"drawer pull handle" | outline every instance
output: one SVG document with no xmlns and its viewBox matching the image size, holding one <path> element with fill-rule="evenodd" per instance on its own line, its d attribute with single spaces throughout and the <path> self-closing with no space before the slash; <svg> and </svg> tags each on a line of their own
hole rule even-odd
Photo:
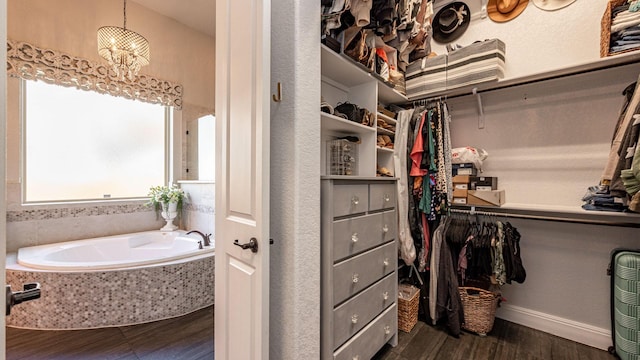
<svg viewBox="0 0 640 360">
<path fill-rule="evenodd" d="M 388 258 L 385 258 L 383 262 L 383 264 L 385 267 L 389 266 L 389 262 L 390 263 Z"/>
<path fill-rule="evenodd" d="M 390 196 L 388 194 L 384 194 L 384 198 L 383 196 L 385 202 L 389 202 L 390 200 Z"/>
<path fill-rule="evenodd" d="M 388 300 L 389 296 L 389 292 L 387 291 L 386 290 L 383 294 L 383 300 L 386 300 L 384 301 Z"/>
<path fill-rule="evenodd" d="M 390 334 L 391 330 L 390 326 L 388 325 L 387 324 L 384 328 L 385 333 L 386 335 Z"/>
<path fill-rule="evenodd" d="M 358 321 L 358 316 L 357 314 L 353 314 L 351 318 L 351 322 L 354 324 L 356 324 Z"/>
<path fill-rule="evenodd" d="M 353 356 L 352 360 L 360 360 L 360 356 L 358 355 L 354 355 L 356 356 Z"/>
<path fill-rule="evenodd" d="M 355 206 L 357 206 L 359 204 L 359 200 L 358 196 L 353 196 L 351 200 L 352 204 Z"/>
<path fill-rule="evenodd" d="M 388 225 L 386 224 L 385 224 L 382 229 L 383 233 L 388 233 L 389 229 Z"/>
<path fill-rule="evenodd" d="M 352 279 L 352 280 L 354 284 L 358 282 L 359 278 L 359 276 L 356 272 L 356 274 L 353 274 Z"/>
<path fill-rule="evenodd" d="M 359 239 L 358 234 L 359 233 L 353 233 L 351 237 L 351 239 L 353 243 L 357 243 Z"/>
</svg>

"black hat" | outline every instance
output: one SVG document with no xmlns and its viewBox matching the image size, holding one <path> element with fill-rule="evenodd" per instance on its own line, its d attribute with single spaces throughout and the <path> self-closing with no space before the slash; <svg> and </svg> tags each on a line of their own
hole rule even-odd
<svg viewBox="0 0 640 360">
<path fill-rule="evenodd" d="M 448 43 L 453 41 L 460 37 L 467 29 L 471 18 L 469 6 L 462 2 L 453 2 L 441 8 L 435 16 L 432 23 L 433 31 L 433 39 L 439 43 Z"/>
</svg>

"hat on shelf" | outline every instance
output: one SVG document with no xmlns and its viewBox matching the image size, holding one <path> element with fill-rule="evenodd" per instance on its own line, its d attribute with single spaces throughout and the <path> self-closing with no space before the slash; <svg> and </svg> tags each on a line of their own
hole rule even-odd
<svg viewBox="0 0 640 360">
<path fill-rule="evenodd" d="M 469 25 L 471 18 L 471 13 L 468 5 L 462 2 L 453 2 L 440 9 L 433 18 L 432 26 L 433 30 L 433 39 L 439 43 L 448 43 L 453 41 L 460 37 L 465 32 Z"/>
<path fill-rule="evenodd" d="M 563 8 L 575 2 L 575 0 L 533 0 L 533 3 L 539 8 L 546 11 L 551 11 Z"/>
<path fill-rule="evenodd" d="M 487 4 L 487 11 L 489 18 L 495 22 L 506 22 L 511 20 L 521 14 L 528 5 L 529 0 L 489 0 Z"/>
</svg>

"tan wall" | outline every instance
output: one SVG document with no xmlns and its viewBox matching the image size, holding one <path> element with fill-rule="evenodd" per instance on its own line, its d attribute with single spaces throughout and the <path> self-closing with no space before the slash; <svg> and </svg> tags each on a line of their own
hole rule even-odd
<svg viewBox="0 0 640 360">
<path fill-rule="evenodd" d="M 172 19 L 129 1 L 127 5 L 127 28 L 144 36 L 150 42 L 151 54 L 151 65 L 142 68 L 140 72 L 166 80 L 181 83 L 184 89 L 183 103 L 214 109 L 215 42 L 213 38 L 183 25 Z M 8 0 L 8 38 L 21 41 L 26 41 L 38 46 L 57 50 L 97 61 L 102 60 L 97 53 L 97 29 L 103 25 L 123 26 L 122 2 L 109 0 Z"/>
</svg>

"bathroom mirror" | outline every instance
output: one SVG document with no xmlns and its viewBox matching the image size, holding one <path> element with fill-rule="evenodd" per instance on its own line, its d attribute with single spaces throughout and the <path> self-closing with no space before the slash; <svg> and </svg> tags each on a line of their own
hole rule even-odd
<svg viewBox="0 0 640 360">
<path fill-rule="evenodd" d="M 186 121 L 186 180 L 214 181 L 215 177 L 215 116 L 210 114 Z"/>
</svg>

